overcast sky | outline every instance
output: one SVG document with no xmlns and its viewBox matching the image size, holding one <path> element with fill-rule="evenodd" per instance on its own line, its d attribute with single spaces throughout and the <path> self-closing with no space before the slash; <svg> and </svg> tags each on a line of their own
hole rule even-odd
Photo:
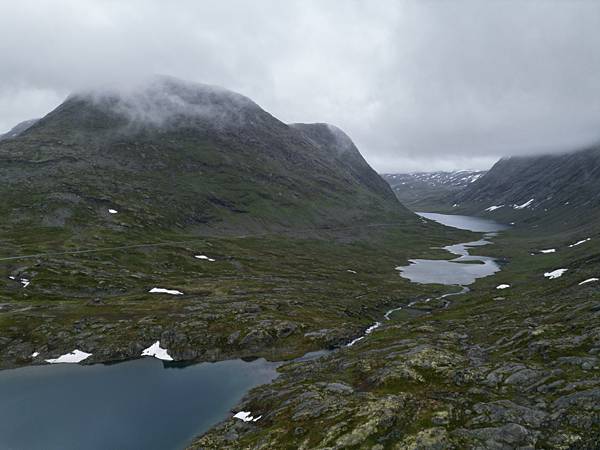
<svg viewBox="0 0 600 450">
<path fill-rule="evenodd" d="M 111 82 L 129 83 L 154 72 L 226 87 L 247 95 L 285 122 L 329 122 L 342 128 L 352 137 L 367 160 L 380 172 L 473 168 L 487 168 L 500 156 L 566 150 L 600 140 L 600 1 L 379 1 L 326 0 L 272 1 L 55 0 L 0 0 L 0 133 L 7 130 L 20 121 L 44 115 L 59 104 L 71 91 Z"/>
</svg>

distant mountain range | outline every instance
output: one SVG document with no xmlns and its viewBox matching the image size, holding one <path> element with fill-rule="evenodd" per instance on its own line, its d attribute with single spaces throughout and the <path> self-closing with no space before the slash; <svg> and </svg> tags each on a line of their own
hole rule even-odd
<svg viewBox="0 0 600 450">
<path fill-rule="evenodd" d="M 208 229 L 237 232 L 319 227 L 332 227 L 402 220 L 413 216 L 396 199 L 391 189 L 364 160 L 350 138 L 336 127 L 326 124 L 284 124 L 248 98 L 222 88 L 160 77 L 130 92 L 108 91 L 81 92 L 73 95 L 42 119 L 24 122 L 7 134 L 0 144 L 0 194 L 5 200 L 0 207 L 5 227 L 52 226 L 82 229 L 102 224 L 113 227 L 139 228 L 149 226 L 167 229 Z"/>
<path fill-rule="evenodd" d="M 484 216 L 508 223 L 526 224 L 564 229 L 592 224 L 600 218 L 600 145 L 582 150 L 560 154 L 502 158 L 488 171 L 475 172 L 469 171 L 402 174 L 382 174 L 400 201 L 413 210 L 420 210 Z"/>
<path fill-rule="evenodd" d="M 427 210 L 433 206 L 435 207 L 440 198 L 460 190 L 482 177 L 486 171 L 480 171 L 462 170 L 460 171 L 420 172 L 410 173 L 398 173 L 382 174 L 383 179 L 389 183 L 399 200 L 405 205 L 414 210 Z"/>
<path fill-rule="evenodd" d="M 19 123 L 10 130 L 4 134 L 0 134 L 0 141 L 15 138 L 36 123 L 40 119 L 31 119 Z"/>
</svg>

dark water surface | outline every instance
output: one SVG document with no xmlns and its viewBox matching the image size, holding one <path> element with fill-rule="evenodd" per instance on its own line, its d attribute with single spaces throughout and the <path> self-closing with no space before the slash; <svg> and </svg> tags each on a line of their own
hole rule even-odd
<svg viewBox="0 0 600 450">
<path fill-rule="evenodd" d="M 275 378 L 277 364 L 260 359 L 250 362 L 237 360 L 181 366 L 167 365 L 155 358 L 145 358 L 111 365 L 98 364 L 87 366 L 64 364 L 36 366 L 0 371 L 0 449 L 62 449 L 96 449 L 101 450 L 124 449 L 182 449 L 191 439 L 225 418 L 251 387 L 270 382 Z"/>
</svg>

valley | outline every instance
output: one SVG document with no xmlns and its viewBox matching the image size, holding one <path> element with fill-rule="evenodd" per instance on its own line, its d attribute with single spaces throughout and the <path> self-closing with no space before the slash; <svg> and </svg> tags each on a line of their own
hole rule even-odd
<svg viewBox="0 0 600 450">
<path fill-rule="evenodd" d="M 195 341 L 188 342 L 184 351 L 161 336 L 161 340 L 170 352 L 158 357 L 162 359 L 183 358 L 183 362 L 150 363 L 148 359 L 138 359 L 121 364 L 61 367 L 51 366 L 28 367 L 0 372 L 0 385 L 6 390 L 1 396 L 10 403 L 17 403 L 18 393 L 23 390 L 37 393 L 27 402 L 18 402 L 20 408 L 37 411 L 26 423 L 20 418 L 16 424 L 13 413 L 4 408 L 0 428 L 1 441 L 9 445 L 41 446 L 45 443 L 58 443 L 65 448 L 74 448 L 85 439 L 87 448 L 98 449 L 126 444 L 142 445 L 146 448 L 178 448 L 192 437 L 205 431 L 228 415 L 227 410 L 234 407 L 253 384 L 266 384 L 277 376 L 276 368 L 284 363 L 268 363 L 262 359 L 245 363 L 241 360 L 228 360 L 212 364 L 192 364 L 188 355 L 199 347 Z M 316 351 L 292 360 L 292 364 L 315 364 L 337 352 L 358 345 L 372 333 L 400 314 L 420 315 L 429 314 L 436 308 L 449 306 L 450 298 L 468 291 L 465 286 L 462 290 L 443 294 L 433 298 L 421 298 L 400 306 L 396 303 L 360 336 L 349 341 L 349 334 L 338 336 L 339 342 L 321 342 L 328 351 Z M 477 260 L 477 256 L 469 256 L 465 249 L 455 264 L 458 269 L 445 267 L 435 269 L 437 276 L 429 268 L 418 269 L 427 262 L 434 264 L 445 260 L 419 260 L 406 267 L 426 272 L 429 280 L 420 283 L 434 283 L 455 288 L 463 283 L 470 284 L 475 278 L 487 276 L 494 272 L 485 271 L 469 275 L 474 278 L 465 280 L 460 268 L 468 269 L 474 265 L 462 263 L 466 259 Z M 166 409 L 175 420 L 177 427 L 166 427 L 149 435 L 144 435 L 143 430 L 159 418 L 154 414 L 157 409 Z M 462 217 L 461 227 L 473 231 L 502 229 L 501 225 L 475 218 Z M 52 421 L 52 410 L 59 405 L 66 405 L 80 397 L 89 397 L 84 401 L 77 401 L 77 407 L 68 418 L 61 417 L 58 421 Z M 146 402 L 147 417 L 139 418 L 139 400 L 136 393 L 140 390 L 155 390 L 159 379 L 160 386 Z M 112 408 L 118 401 L 120 414 L 105 418 L 90 429 L 97 411 Z M 48 426 L 41 434 L 24 435 L 23 428 L 35 427 L 38 420 Z M 96 343 L 83 341 L 79 332 L 79 346 L 91 352 Z M 365 279 L 361 265 L 355 265 L 356 270 L 345 270 L 349 274 Z M 458 245 L 444 249 L 455 254 L 454 247 L 475 245 L 484 245 L 484 241 Z M 142 429 L 131 426 L 119 427 L 119 423 L 139 422 L 144 424 Z M 210 400 L 199 403 L 188 395 L 192 392 Z M 435 218 L 442 223 L 455 220 L 453 216 L 440 215 Z M 314 332 L 308 331 L 304 336 L 321 334 L 324 338 L 329 329 Z M 133 395 L 115 397 L 114 391 L 131 391 Z M 271 339 L 263 344 L 272 351 L 277 344 Z M 152 380 L 148 386 L 139 386 L 137 379 Z M 86 362 L 98 360 L 97 353 L 84 358 Z M 323 320 L 323 326 L 336 324 L 330 317 Z M 67 432 L 62 425 L 67 423 L 77 432 Z M 414 279 L 403 270 L 400 271 L 402 278 Z M 388 278 L 397 278 L 393 271 L 386 270 Z M 35 361 L 45 357 L 43 352 L 37 352 Z M 273 352 L 267 356 L 276 359 L 283 357 Z M 89 440 L 84 437 L 91 432 L 95 437 Z M 311 330 L 305 318 L 304 330 Z M 371 315 L 365 310 L 361 320 Z M 309 308 L 311 303 L 303 302 L 303 308 Z M 131 373 L 134 378 L 125 378 L 125 373 Z M 118 326 L 127 327 L 121 319 Z M 367 277 L 373 278 L 372 267 Z M 296 324 L 288 320 L 289 328 Z M 52 379 L 52 389 L 46 382 Z M 89 390 L 95 393 L 90 399 Z M 261 419 L 263 414 L 253 414 Z M 179 376 L 184 371 L 187 375 Z"/>
<path fill-rule="evenodd" d="M 52 448 L 106 448 L 124 442 L 143 448 L 296 449 L 594 448 L 600 422 L 600 298 L 598 292 L 600 235 L 595 228 L 597 148 L 558 156 L 502 160 L 488 171 L 384 176 L 389 185 L 368 164 L 350 138 L 332 124 L 284 124 L 248 98 L 224 89 L 160 76 L 136 91 L 77 92 L 46 116 L 17 128 L 0 140 L 0 214 L 0 390 L 7 401 L 0 408 L 0 444 L 7 447 Z M 164 414 L 172 419 L 153 440 L 144 435 L 143 425 L 127 426 L 137 408 L 145 409 L 137 419 L 158 429 Z M 57 402 L 63 407 L 92 391 L 69 415 L 51 416 Z M 119 393 L 121 415 L 110 414 L 112 391 Z M 26 434 L 38 420 L 44 422 L 44 433 Z M 156 382 L 137 386 L 135 378 Z M 79 420 L 78 432 L 65 431 Z M 33 408 L 37 415 L 16 414 Z"/>
</svg>

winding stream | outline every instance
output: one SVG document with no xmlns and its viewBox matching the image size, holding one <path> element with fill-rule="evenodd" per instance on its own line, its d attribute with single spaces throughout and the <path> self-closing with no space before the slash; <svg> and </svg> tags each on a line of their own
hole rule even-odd
<svg viewBox="0 0 600 450">
<path fill-rule="evenodd" d="M 501 269 L 494 259 L 490 257 L 471 255 L 468 251 L 474 248 L 490 244 L 490 239 L 500 231 L 509 227 L 494 221 L 477 217 L 431 213 L 416 213 L 422 217 L 452 227 L 475 232 L 484 232 L 484 239 L 445 246 L 443 249 L 459 257 L 449 260 L 411 259 L 408 266 L 400 266 L 396 267 L 402 277 L 406 278 L 415 283 L 428 284 L 440 284 L 459 287 L 459 291 L 447 293 L 436 298 L 436 300 L 446 299 L 452 296 L 461 295 L 469 291 L 468 285 L 472 284 L 476 279 L 488 276 L 497 272 Z M 347 347 L 353 346 L 382 325 L 381 321 L 377 321 L 365 330 L 364 334 L 348 343 Z M 417 302 L 412 302 L 407 305 L 394 308 L 387 311 L 383 317 L 388 321 L 393 313 L 412 306 Z M 444 301 L 444 307 L 448 307 L 450 303 L 448 299 Z M 432 301 L 428 298 L 425 302 Z"/>
<path fill-rule="evenodd" d="M 123 448 L 164 449 L 179 449 L 229 415 L 231 410 L 252 387 L 271 382 L 277 375 L 277 367 L 282 364 L 259 359 L 252 361 L 235 360 L 187 365 L 164 363 L 152 357 L 114 364 L 97 364 L 91 365 L 63 364 L 27 367 L 0 371 L 0 448 L 17 449 L 119 449 Z M 415 259 L 407 266 L 398 268 L 401 276 L 418 283 L 434 283 L 456 286 L 458 291 L 444 294 L 440 299 L 468 292 L 467 285 L 481 277 L 490 275 L 500 269 L 492 258 L 470 255 L 469 251 L 487 243 L 492 235 L 488 234 L 482 240 L 443 247 L 457 257 L 451 261 Z M 504 229 L 501 224 L 478 218 L 421 213 L 423 217 L 462 229 L 490 233 Z M 300 361 L 318 358 L 330 352 L 322 350 L 309 353 L 295 361 Z M 377 321 L 359 337 L 346 345 L 351 346 L 382 325 Z M 398 307 L 388 311 L 382 320 L 389 320 L 392 313 L 405 307 Z"/>
</svg>

